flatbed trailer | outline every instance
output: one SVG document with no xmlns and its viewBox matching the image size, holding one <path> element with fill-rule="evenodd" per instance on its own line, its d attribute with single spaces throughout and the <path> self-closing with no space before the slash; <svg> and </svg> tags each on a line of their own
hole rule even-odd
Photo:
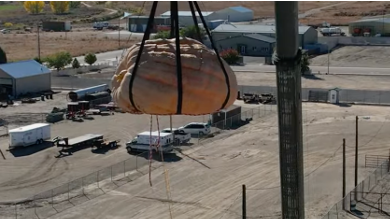
<svg viewBox="0 0 390 220">
<path fill-rule="evenodd" d="M 84 145 L 88 145 L 92 146 L 96 140 L 103 139 L 103 135 L 101 134 L 86 134 L 81 136 L 69 139 L 65 138 L 57 142 L 57 147 L 70 148 L 79 146 Z"/>
</svg>

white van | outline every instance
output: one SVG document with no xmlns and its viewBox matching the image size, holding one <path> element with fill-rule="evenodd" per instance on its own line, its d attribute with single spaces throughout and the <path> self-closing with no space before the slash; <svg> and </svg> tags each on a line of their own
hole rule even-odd
<svg viewBox="0 0 390 220">
<path fill-rule="evenodd" d="M 132 141 L 126 143 L 126 148 L 129 153 L 131 152 L 138 151 L 149 151 L 150 149 L 150 144 L 152 144 L 152 147 L 153 151 L 162 151 L 163 153 L 170 152 L 173 150 L 173 135 L 170 133 L 162 133 L 158 134 L 156 131 L 151 133 L 146 131 L 146 132 L 139 133 Z M 159 140 L 159 149 L 155 146 L 158 142 Z"/>
</svg>

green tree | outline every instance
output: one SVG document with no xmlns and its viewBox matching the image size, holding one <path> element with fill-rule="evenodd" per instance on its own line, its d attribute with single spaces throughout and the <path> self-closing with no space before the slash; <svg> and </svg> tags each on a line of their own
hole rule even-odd
<svg viewBox="0 0 390 220">
<path fill-rule="evenodd" d="M 35 57 L 34 60 L 39 63 L 42 64 L 42 60 L 37 57 Z"/>
<path fill-rule="evenodd" d="M 239 61 L 240 57 L 239 52 L 238 54 L 237 50 L 232 49 L 228 49 L 220 52 L 220 57 L 224 59 L 229 65 L 235 64 Z"/>
<path fill-rule="evenodd" d="M 310 62 L 309 57 L 307 53 L 303 53 L 302 55 L 301 66 L 301 73 L 303 76 L 306 72 L 310 70 L 310 66 L 309 68 Z"/>
<path fill-rule="evenodd" d="M 153 39 L 158 39 L 160 38 L 165 39 L 169 39 L 170 37 L 170 31 L 160 31 L 158 32 L 154 35 Z"/>
<path fill-rule="evenodd" d="M 194 39 L 199 41 L 205 37 L 206 36 L 206 32 L 204 28 L 200 27 L 199 26 L 200 36 L 201 39 L 200 40 L 197 32 L 196 27 L 195 25 L 191 25 L 193 26 L 188 26 L 180 30 L 180 36 L 182 37 L 186 37 Z"/>
<path fill-rule="evenodd" d="M 7 59 L 5 51 L 0 47 L 0 64 L 4 64 L 7 63 Z"/>
<path fill-rule="evenodd" d="M 72 61 L 72 57 L 70 53 L 68 52 L 60 52 L 46 58 L 45 60 L 50 68 L 56 68 L 57 72 L 58 71 L 67 65 L 69 65 Z"/>
<path fill-rule="evenodd" d="M 80 64 L 78 60 L 76 59 L 78 58 L 74 58 L 73 62 L 72 63 L 72 68 L 76 69 L 80 68 Z"/>
<path fill-rule="evenodd" d="M 86 56 L 85 54 L 84 61 L 90 65 L 91 65 L 97 61 L 97 59 L 96 55 L 92 53 L 88 53 Z"/>
</svg>

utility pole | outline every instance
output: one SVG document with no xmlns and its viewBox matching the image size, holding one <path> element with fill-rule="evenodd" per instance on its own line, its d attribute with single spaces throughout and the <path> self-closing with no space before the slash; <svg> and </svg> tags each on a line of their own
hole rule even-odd
<svg viewBox="0 0 390 220">
<path fill-rule="evenodd" d="M 356 123 L 355 140 L 355 178 L 354 182 L 355 188 L 355 200 L 357 200 L 357 191 L 356 187 L 358 184 L 358 119 L 359 119 L 357 115 L 356 117 Z"/>
<path fill-rule="evenodd" d="M 246 219 L 246 185 L 242 185 L 242 218 L 245 219 Z"/>
<path fill-rule="evenodd" d="M 279 153 L 280 167 L 282 214 L 283 219 L 305 219 L 304 186 L 303 152 L 302 135 L 302 114 L 301 91 L 301 65 L 302 52 L 299 48 L 298 39 L 298 2 L 294 1 L 276 1 L 275 6 L 276 36 L 277 45 L 276 52 L 272 58 L 276 66 L 278 119 L 279 126 Z"/>
<path fill-rule="evenodd" d="M 345 203 L 344 199 L 346 195 L 346 143 L 344 138 L 343 141 L 343 178 L 342 185 L 343 183 L 342 190 L 342 197 L 343 201 L 342 205 L 344 211 L 345 209 Z"/>
<path fill-rule="evenodd" d="M 119 21 L 118 27 L 119 25 L 118 30 L 118 45 L 119 47 L 118 48 L 120 49 L 120 29 L 121 31 L 120 22 L 121 18 L 120 17 L 118 21 Z"/>
<path fill-rule="evenodd" d="M 328 57 L 327 68 L 327 74 L 330 74 L 330 52 L 329 43 L 327 43 L 328 54 L 327 59 Z"/>
<path fill-rule="evenodd" d="M 40 26 L 38 22 L 37 24 L 37 39 L 38 53 L 38 59 L 41 60 L 40 53 L 40 31 L 39 33 Z"/>
</svg>

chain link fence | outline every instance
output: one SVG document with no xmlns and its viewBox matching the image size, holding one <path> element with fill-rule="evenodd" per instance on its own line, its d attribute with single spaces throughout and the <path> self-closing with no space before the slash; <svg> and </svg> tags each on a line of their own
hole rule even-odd
<svg viewBox="0 0 390 220">
<path fill-rule="evenodd" d="M 366 179 L 361 182 L 341 200 L 334 205 L 327 213 L 322 219 L 343 219 L 348 218 L 348 215 L 353 215 L 359 218 L 367 218 L 373 213 L 383 213 L 390 212 L 390 186 L 389 182 L 390 178 L 389 171 L 389 160 L 387 159 L 380 164 Z"/>
<path fill-rule="evenodd" d="M 134 180 L 143 175 L 149 173 L 149 152 L 145 152 L 135 155 L 135 158 L 131 158 L 102 169 L 80 178 L 69 182 L 53 189 L 40 193 L 25 201 L 6 205 L 0 205 L 0 218 L 28 218 L 32 219 L 43 218 L 48 218 L 65 210 L 104 194 L 109 191 Z M 211 134 L 206 137 L 198 138 L 198 144 L 202 144 L 215 141 L 213 137 L 224 132 L 224 131 L 237 128 L 248 123 L 252 120 L 264 117 L 276 112 L 276 105 L 261 105 L 258 107 L 249 109 L 235 116 L 226 119 L 215 124 L 211 125 Z M 151 166 L 153 171 L 163 164 L 159 161 L 153 160 Z"/>
</svg>

